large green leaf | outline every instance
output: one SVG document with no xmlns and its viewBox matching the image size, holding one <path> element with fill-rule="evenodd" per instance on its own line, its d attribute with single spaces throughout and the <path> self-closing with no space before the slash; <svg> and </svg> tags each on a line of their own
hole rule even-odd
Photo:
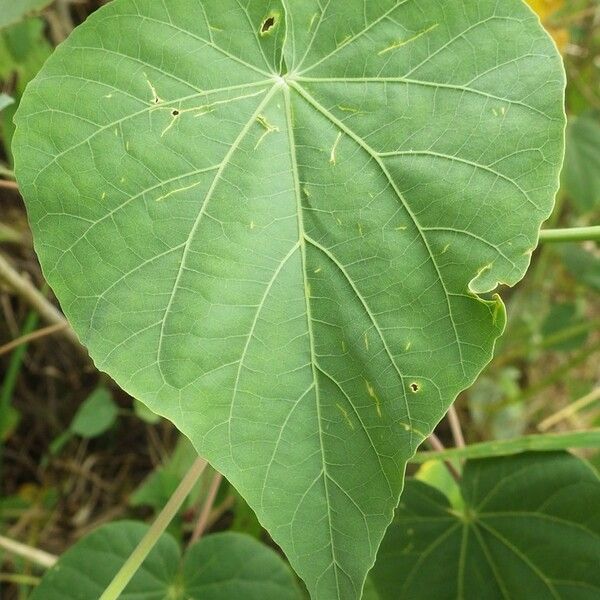
<svg viewBox="0 0 600 600">
<path fill-rule="evenodd" d="M 234 599 L 255 600 L 300 600 L 301 596 L 291 571 L 275 552 L 250 537 L 232 533 L 207 536 L 189 549 L 182 559 L 180 550 L 174 539 L 168 534 L 163 535 L 121 596 L 120 600 L 230 600 Z M 78 542 L 64 554 L 53 568 L 49 570 L 33 594 L 30 600 L 97 600 L 148 530 L 146 525 L 135 522 L 117 522 L 102 527 Z"/>
<path fill-rule="evenodd" d="M 90 18 L 56 53 L 30 87 L 17 118 L 16 170 L 26 201 L 42 266 L 67 315 L 100 368 L 156 412 L 173 420 L 201 453 L 239 489 L 318 599 L 357 599 L 400 494 L 405 464 L 459 392 L 470 385 L 489 359 L 506 320 L 502 301 L 478 298 L 502 283 L 515 284 L 527 269 L 541 223 L 551 212 L 564 148 L 564 75 L 558 54 L 536 18 L 520 0 L 449 1 L 383 0 L 172 0 L 168 2 L 116 0 Z"/>
<path fill-rule="evenodd" d="M 536 599 L 594 600 L 600 595 L 600 483 L 597 476 L 587 464 L 566 453 L 530 453 L 513 457 L 477 460 L 466 464 L 461 483 L 463 507 L 452 506 L 448 499 L 436 489 L 417 481 L 407 483 L 397 515 L 384 540 L 374 569 L 370 577 L 382 600 L 415 599 L 456 600 Z"/>
</svg>

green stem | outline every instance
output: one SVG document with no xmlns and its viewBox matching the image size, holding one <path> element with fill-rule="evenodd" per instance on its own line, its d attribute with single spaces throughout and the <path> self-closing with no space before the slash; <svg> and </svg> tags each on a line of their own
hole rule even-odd
<svg viewBox="0 0 600 600">
<path fill-rule="evenodd" d="M 441 451 L 427 452 L 418 452 L 409 462 L 420 464 L 432 460 L 473 459 L 512 455 L 528 451 L 550 451 L 574 448 L 591 448 L 596 449 L 600 447 L 600 429 L 593 429 L 587 431 L 573 432 L 562 434 L 544 434 L 530 435 L 518 438 L 479 443 L 460 448 L 455 448 Z"/>
<path fill-rule="evenodd" d="M 0 177 L 2 177 L 14 180 L 15 178 L 14 172 L 6 167 L 4 165 L 0 164 Z"/>
<path fill-rule="evenodd" d="M 552 229 L 542 230 L 540 234 L 540 241 L 547 243 L 564 243 L 575 242 L 596 241 L 600 241 L 600 226 L 592 226 L 590 227 L 569 228 L 561 229 Z"/>
<path fill-rule="evenodd" d="M 151 527 L 101 596 L 99 600 L 117 600 L 147 557 L 183 504 L 185 500 L 194 487 L 207 465 L 204 459 L 198 458 L 194 463 Z"/>
</svg>

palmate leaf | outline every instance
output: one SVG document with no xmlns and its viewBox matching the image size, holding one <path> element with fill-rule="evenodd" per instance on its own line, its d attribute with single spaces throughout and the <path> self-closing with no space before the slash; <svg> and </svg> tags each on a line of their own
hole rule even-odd
<svg viewBox="0 0 600 600">
<path fill-rule="evenodd" d="M 121 600 L 230 600 L 236 598 L 248 600 L 300 600 L 301 594 L 289 568 L 275 552 L 248 536 L 234 533 L 224 533 L 207 536 L 191 547 L 183 556 L 174 538 L 167 533 L 162 536 L 120 597 Z M 148 531 L 148 526 L 138 522 L 124 521 L 105 525 L 79 541 L 62 556 L 54 567 L 48 571 L 32 595 L 30 600 L 98 600 L 119 569 Z"/>
<path fill-rule="evenodd" d="M 462 506 L 453 506 L 441 492 L 419 481 L 408 481 L 394 521 L 386 534 L 376 565 L 369 578 L 380 600 L 416 598 L 492 600 L 519 598 L 585 600 L 597 598 L 600 591 L 600 481 L 590 466 L 570 454 L 550 452 L 470 461 L 466 464 L 460 486 Z"/>
<path fill-rule="evenodd" d="M 527 269 L 541 223 L 551 212 L 564 147 L 564 76 L 557 50 L 522 1 L 314 0 L 116 0 L 90 18 L 58 51 L 29 89 L 17 118 L 16 171 L 25 197 L 43 270 L 96 364 L 156 412 L 172 420 L 192 440 L 196 448 L 240 490 L 317 599 L 357 599 L 402 489 L 404 465 L 459 392 L 470 385 L 489 359 L 506 320 L 502 302 L 477 297 L 502 283 L 515 284 Z"/>
</svg>

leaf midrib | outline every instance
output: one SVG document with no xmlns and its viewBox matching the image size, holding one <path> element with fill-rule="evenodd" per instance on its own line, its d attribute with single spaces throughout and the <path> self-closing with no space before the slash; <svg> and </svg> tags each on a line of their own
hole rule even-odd
<svg viewBox="0 0 600 600">
<path fill-rule="evenodd" d="M 314 340 L 312 313 L 308 291 L 306 246 L 302 204 L 301 199 L 299 172 L 297 158 L 289 86 L 284 86 L 284 100 L 293 176 L 296 202 L 298 229 L 298 239 L 300 244 L 302 264 L 303 285 L 306 311 L 308 336 L 310 348 L 311 366 L 315 392 L 315 398 L 319 435 L 319 442 L 321 458 L 323 484 L 327 509 L 327 518 L 332 562 L 323 572 L 319 578 L 323 576 L 332 565 L 335 576 L 337 597 L 342 599 L 338 570 L 342 568 L 338 564 L 336 553 L 336 546 L 333 539 L 333 528 L 328 481 L 328 476 L 323 433 L 318 376 L 316 368 L 316 352 Z M 353 587 L 354 581 L 349 577 Z"/>
</svg>

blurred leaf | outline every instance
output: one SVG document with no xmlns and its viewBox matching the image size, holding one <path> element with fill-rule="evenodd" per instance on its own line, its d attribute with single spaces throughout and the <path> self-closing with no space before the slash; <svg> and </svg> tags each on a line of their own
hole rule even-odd
<svg viewBox="0 0 600 600">
<path fill-rule="evenodd" d="M 571 117 L 567 130 L 567 140 L 565 161 L 563 173 L 563 181 L 565 189 L 570 198 L 578 209 L 583 212 L 587 212 L 600 209 L 600 116 L 596 113 L 589 112 L 578 117 Z"/>
<path fill-rule="evenodd" d="M 408 481 L 394 521 L 387 533 L 371 576 L 381 600 L 397 600 L 401 598 L 446 600 L 467 599 L 550 599 L 591 600 L 598 597 L 600 578 L 597 559 L 600 555 L 600 483 L 596 474 L 586 463 L 566 453 L 530 453 L 513 457 L 479 460 L 466 463 L 460 488 L 466 507 L 462 512 L 454 510 L 446 497 L 437 490 L 418 481 Z"/>
<path fill-rule="evenodd" d="M 26 85 L 37 73 L 45 61 L 52 52 L 52 47 L 44 36 L 45 23 L 42 19 L 32 18 L 0 32 L 0 80 L 8 80 L 15 72 L 18 80 L 17 85 L 17 92 L 22 94 Z"/>
<path fill-rule="evenodd" d="M 206 600 L 300 600 L 300 594 L 291 570 L 274 551 L 250 538 L 239 534 L 225 533 L 205 537 L 182 556 L 177 542 L 168 533 L 162 536 L 121 596 L 119 600 L 163 600 L 167 599 Z M 113 523 L 102 527 L 78 542 L 65 553 L 54 567 L 49 570 L 29 600 L 97 600 L 148 530 L 145 524 L 130 521 Z"/>
<path fill-rule="evenodd" d="M 463 448 L 454 448 L 439 452 L 418 452 L 410 462 L 423 463 L 432 460 L 455 459 L 467 459 L 507 456 L 513 455 L 528 451 L 548 451 L 563 450 L 573 448 L 600 448 L 600 428 L 592 430 L 557 434 L 537 434 L 506 440 L 499 440 L 470 445 Z"/>
<path fill-rule="evenodd" d="M 161 416 L 155 413 L 143 403 L 136 399 L 134 399 L 133 404 L 134 412 L 137 417 L 143 421 L 151 425 L 154 425 L 160 422 Z"/>
<path fill-rule="evenodd" d="M 2 110 L 8 106 L 14 103 L 14 99 L 11 97 L 3 93 L 0 93 L 0 111 Z"/>
<path fill-rule="evenodd" d="M 232 489 L 235 499 L 234 518 L 230 528 L 231 530 L 250 535 L 257 539 L 261 539 L 264 530 L 257 518 L 255 513 L 241 495 L 233 488 Z"/>
<path fill-rule="evenodd" d="M 188 439 L 181 435 L 172 454 L 167 460 L 164 465 L 159 467 L 151 474 L 145 480 L 131 496 L 129 502 L 131 506 L 150 506 L 156 511 L 161 510 L 170 498 L 198 455 Z M 194 503 L 198 496 L 200 485 L 199 483 L 186 502 L 186 507 Z"/>
<path fill-rule="evenodd" d="M 114 425 L 118 415 L 118 408 L 113 399 L 110 391 L 103 387 L 98 387 L 84 402 L 79 408 L 70 426 L 71 432 L 84 438 L 94 438 L 104 433 Z"/>
<path fill-rule="evenodd" d="M 471 388 L 468 395 L 468 407 L 474 423 L 480 431 L 496 439 L 509 438 L 523 434 L 525 421 L 523 415 L 524 408 L 522 403 L 517 400 L 521 394 L 519 383 L 521 374 L 519 370 L 513 367 L 507 367 L 497 372 L 494 378 L 483 376 Z"/>
<path fill-rule="evenodd" d="M 1 5 L 0 18 L 0 29 L 15 24 L 34 13 L 39 11 L 51 4 L 53 0 L 0 0 Z"/>
<path fill-rule="evenodd" d="M 531 7 L 539 16 L 542 22 L 554 39 L 560 51 L 564 51 L 569 41 L 569 31 L 564 28 L 555 26 L 551 18 L 565 6 L 565 0 L 526 0 Z"/>
<path fill-rule="evenodd" d="M 572 303 L 557 304 L 553 306 L 542 327 L 542 334 L 544 338 L 549 338 L 571 327 L 577 326 L 585 321 L 585 317 L 581 313 L 576 304 Z M 590 331 L 583 331 L 580 335 L 552 344 L 544 346 L 548 349 L 562 351 L 569 351 L 579 348 L 585 343 L 589 336 Z"/>
<path fill-rule="evenodd" d="M 560 254 L 566 268 L 575 279 L 579 283 L 583 284 L 595 290 L 600 290 L 600 256 L 597 251 L 595 252 L 578 245 L 569 245 L 560 249 Z"/>
<path fill-rule="evenodd" d="M 541 20 L 544 21 L 557 12 L 564 6 L 565 0 L 527 0 L 528 3 L 532 8 L 540 17 Z"/>
<path fill-rule="evenodd" d="M 33 79 L 52 52 L 52 47 L 44 36 L 45 22 L 38 18 L 30 18 L 0 32 L 0 82 L 10 83 L 11 90 L 14 84 L 15 102 L 4 110 L 0 116 L 0 131 L 5 150 L 12 165 L 11 144 L 15 128 L 13 121 L 21 96 L 29 82 Z"/>
<path fill-rule="evenodd" d="M 12 406 L 8 406 L 5 411 L 2 411 L 0 418 L 0 443 L 5 441 L 9 438 L 19 425 L 21 418 L 20 412 Z"/>
</svg>

